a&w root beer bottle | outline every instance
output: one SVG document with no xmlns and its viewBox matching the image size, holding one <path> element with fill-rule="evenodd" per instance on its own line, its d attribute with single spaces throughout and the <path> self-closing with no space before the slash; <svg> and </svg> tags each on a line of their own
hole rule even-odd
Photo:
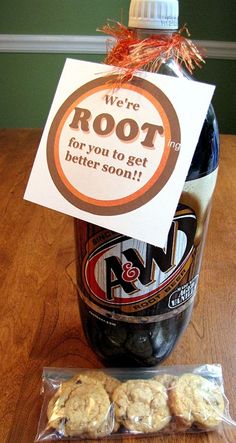
<svg viewBox="0 0 236 443">
<path fill-rule="evenodd" d="M 211 200 L 216 180 L 218 160 L 218 130 L 213 108 L 210 107 L 196 148 L 181 197 L 169 233 L 166 246 L 162 249 L 80 220 L 75 220 L 78 296 L 82 322 L 86 336 L 92 348 L 108 365 L 125 366 L 147 366 L 156 365 L 168 356 L 189 322 L 198 283 L 200 266 L 208 222 Z M 178 0 L 131 0 L 129 26 L 135 28 L 140 39 L 155 34 L 170 34 L 178 29 Z M 170 57 L 162 63 L 157 72 L 178 77 L 187 76 L 186 72 Z M 158 214 L 152 214 L 156 219 L 156 229 L 158 229 Z"/>
</svg>

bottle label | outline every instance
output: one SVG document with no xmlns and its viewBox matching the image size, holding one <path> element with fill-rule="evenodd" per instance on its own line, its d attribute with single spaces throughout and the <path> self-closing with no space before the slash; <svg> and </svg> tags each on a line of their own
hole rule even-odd
<svg viewBox="0 0 236 443">
<path fill-rule="evenodd" d="M 215 186 L 217 171 L 214 172 L 205 177 L 186 183 L 181 199 L 174 217 L 165 247 L 162 249 L 132 238 L 104 229 L 98 232 L 88 240 L 86 247 L 87 252 L 84 258 L 82 270 L 83 289 L 81 296 L 92 309 L 103 315 L 126 320 L 141 321 L 153 321 L 154 317 L 168 317 L 187 308 L 193 300 L 196 291 L 202 251 L 205 237 L 211 197 Z"/>
<path fill-rule="evenodd" d="M 151 245 L 104 229 L 91 238 L 87 245 L 88 253 L 84 259 L 83 272 L 83 282 L 92 304 L 105 308 L 105 310 L 129 315 L 143 315 L 143 311 L 155 307 L 161 303 L 162 307 L 161 312 L 168 312 L 182 305 L 192 298 L 195 293 L 197 281 L 196 276 L 186 282 L 185 276 L 189 275 L 195 254 L 194 239 L 197 226 L 196 215 L 193 210 L 185 205 L 179 205 L 171 226 L 166 247 L 162 249 Z"/>
</svg>

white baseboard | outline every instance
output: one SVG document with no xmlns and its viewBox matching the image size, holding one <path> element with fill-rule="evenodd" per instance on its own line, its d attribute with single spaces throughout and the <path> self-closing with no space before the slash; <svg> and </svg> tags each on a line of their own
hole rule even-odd
<svg viewBox="0 0 236 443">
<path fill-rule="evenodd" d="M 42 35 L 0 34 L 0 52 L 3 53 L 74 53 L 79 54 L 83 53 L 92 54 L 104 54 L 106 51 L 107 43 L 113 41 L 105 36 L 81 35 Z M 236 60 L 236 42 L 200 40 L 195 40 L 194 42 L 206 51 L 207 58 L 220 59 Z"/>
</svg>

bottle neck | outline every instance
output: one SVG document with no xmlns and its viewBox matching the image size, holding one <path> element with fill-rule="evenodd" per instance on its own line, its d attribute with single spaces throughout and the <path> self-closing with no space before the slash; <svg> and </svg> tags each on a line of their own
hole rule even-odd
<svg viewBox="0 0 236 443">
<path fill-rule="evenodd" d="M 153 68 L 151 68 L 151 72 L 156 72 L 176 77 L 183 78 L 190 78 L 189 74 L 185 70 L 179 63 L 177 63 L 175 58 L 170 50 L 168 59 L 163 59 L 162 63 L 153 71 Z M 179 30 L 177 29 L 170 30 L 160 29 L 155 29 L 135 28 L 136 33 L 139 40 L 147 39 L 152 37 L 154 38 L 157 36 L 169 38 Z M 149 72 L 151 66 L 147 65 L 143 68 Z"/>
<path fill-rule="evenodd" d="M 160 35 L 166 36 L 170 36 L 178 31 L 178 29 L 169 30 L 159 29 L 151 29 L 139 28 L 135 28 L 137 35 L 137 37 L 141 40 L 145 39 L 146 38 L 150 38 L 151 36 Z"/>
</svg>

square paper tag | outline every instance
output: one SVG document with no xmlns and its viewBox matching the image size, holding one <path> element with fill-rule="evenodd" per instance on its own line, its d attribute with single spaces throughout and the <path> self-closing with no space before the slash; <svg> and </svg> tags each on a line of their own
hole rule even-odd
<svg viewBox="0 0 236 443">
<path fill-rule="evenodd" d="M 52 105 L 25 193 L 25 199 L 160 247 L 164 247 L 171 224 L 200 133 L 214 90 L 214 86 L 152 73 L 138 72 L 131 82 L 124 83 L 118 87 L 117 78 L 114 67 L 88 62 L 67 59 Z"/>
</svg>

